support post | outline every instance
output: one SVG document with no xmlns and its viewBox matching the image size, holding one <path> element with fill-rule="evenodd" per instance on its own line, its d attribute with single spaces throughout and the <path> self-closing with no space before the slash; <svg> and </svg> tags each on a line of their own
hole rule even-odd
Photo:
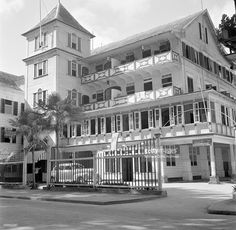
<svg viewBox="0 0 236 230">
<path fill-rule="evenodd" d="M 51 158 L 51 147 L 48 147 L 47 150 L 47 178 L 46 182 L 47 184 L 47 188 L 49 186 L 51 177 L 51 160 L 50 162 Z"/>
<path fill-rule="evenodd" d="M 211 174 L 209 183 L 212 184 L 217 184 L 219 183 L 219 179 L 216 174 L 216 168 L 215 155 L 213 146 L 213 142 L 210 146 L 210 160 Z"/>
<path fill-rule="evenodd" d="M 232 171 L 231 180 L 231 182 L 235 183 L 236 181 L 236 145 L 230 145 L 230 159 Z"/>
<path fill-rule="evenodd" d="M 93 155 L 93 187 L 95 188 L 97 184 L 97 178 L 98 180 L 97 175 L 97 159 L 96 155 L 97 157 L 97 152 L 94 152 Z"/>
</svg>

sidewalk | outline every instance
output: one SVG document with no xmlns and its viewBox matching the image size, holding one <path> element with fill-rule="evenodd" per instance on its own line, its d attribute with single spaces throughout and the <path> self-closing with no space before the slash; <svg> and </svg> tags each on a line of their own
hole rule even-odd
<svg viewBox="0 0 236 230">
<path fill-rule="evenodd" d="M 231 215 L 236 215 L 236 200 L 228 199 L 230 200 L 225 200 L 218 202 L 214 203 L 208 207 L 208 210 L 207 208 L 209 214 L 214 214 Z"/>
<path fill-rule="evenodd" d="M 138 202 L 144 201 L 151 200 L 163 197 L 164 196 L 152 195 L 142 195 L 120 194 L 97 193 L 91 192 L 62 192 L 39 190 L 16 190 L 6 189 L 0 188 L 0 198 L 11 198 L 16 199 L 33 200 L 50 201 L 57 202 L 74 203 L 78 203 L 96 205 L 105 205 L 120 204 Z"/>
</svg>

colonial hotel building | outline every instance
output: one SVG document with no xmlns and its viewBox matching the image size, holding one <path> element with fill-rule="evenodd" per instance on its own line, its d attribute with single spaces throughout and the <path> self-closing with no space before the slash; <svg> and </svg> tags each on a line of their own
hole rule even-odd
<svg viewBox="0 0 236 230">
<path fill-rule="evenodd" d="M 77 22 L 65 8 L 59 3 L 41 22 L 42 40 L 41 45 L 39 39 L 40 23 L 22 35 L 26 37 L 28 44 L 27 57 L 23 60 L 26 64 L 25 95 L 27 101 L 31 107 L 36 107 L 39 100 L 46 101 L 49 94 L 57 91 L 63 98 L 68 97 L 72 99 L 74 104 L 82 107 L 86 118 L 80 123 L 70 123 L 64 130 L 60 145 L 65 158 L 73 158 L 77 155 L 88 156 L 97 155 L 99 151 L 109 149 L 113 139 L 117 137 L 117 144 L 118 148 L 132 145 L 153 138 L 157 132 L 161 134 L 160 142 L 162 146 L 177 149 L 176 156 L 162 158 L 162 171 L 165 181 L 180 180 L 212 179 L 213 182 L 216 177 L 231 177 L 236 174 L 235 149 L 236 95 L 236 79 L 232 64 L 225 57 L 222 48 L 217 39 L 214 26 L 207 10 L 202 11 L 186 17 L 96 49 L 91 51 L 91 41 L 94 36 Z"/>
</svg>

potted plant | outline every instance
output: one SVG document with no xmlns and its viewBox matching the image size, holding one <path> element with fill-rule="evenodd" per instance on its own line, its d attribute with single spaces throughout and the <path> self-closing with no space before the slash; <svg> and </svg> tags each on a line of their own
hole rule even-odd
<svg viewBox="0 0 236 230">
<path fill-rule="evenodd" d="M 236 185 L 232 186 L 233 188 L 232 194 L 233 196 L 233 200 L 236 200 Z"/>
</svg>

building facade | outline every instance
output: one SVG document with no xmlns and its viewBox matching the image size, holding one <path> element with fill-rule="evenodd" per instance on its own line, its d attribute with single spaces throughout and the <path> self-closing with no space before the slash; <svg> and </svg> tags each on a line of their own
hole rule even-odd
<svg viewBox="0 0 236 230">
<path fill-rule="evenodd" d="M 16 181 L 22 181 L 22 169 L 23 157 L 22 150 L 23 146 L 22 137 L 16 134 L 16 130 L 9 122 L 10 119 L 15 119 L 24 109 L 24 90 L 23 92 L 24 84 L 24 76 L 17 76 L 3 72 L 0 72 L 0 168 L 1 172 L 0 179 L 2 181 L 6 181 L 10 182 L 15 180 Z"/>
<path fill-rule="evenodd" d="M 236 174 L 235 151 L 236 93 L 235 89 L 236 83 L 235 71 L 231 69 L 232 63 L 226 59 L 220 45 L 217 40 L 214 27 L 207 10 L 202 11 L 173 22 L 93 50 L 90 49 L 91 40 L 94 36 L 79 24 L 63 6 L 59 3 L 40 23 L 24 34 L 28 42 L 28 55 L 24 60 L 27 67 L 25 90 L 25 98 L 31 107 L 36 107 L 39 100 L 46 101 L 47 95 L 53 92 L 58 92 L 63 98 L 69 97 L 74 105 L 82 107 L 86 118 L 80 123 L 68 123 L 64 128 L 60 143 L 61 153 L 59 159 L 64 160 L 91 157 L 99 157 L 100 152 L 113 149 L 114 143 L 116 149 L 126 149 L 145 140 L 150 140 L 160 133 L 162 149 L 174 150 L 172 154 L 163 154 L 161 161 L 162 176 L 165 181 L 205 179 L 215 181 L 217 177 L 231 177 Z M 144 175 L 148 175 L 153 172 L 154 164 L 147 159 L 143 159 L 120 161 L 119 166 L 113 166 L 126 174 L 122 179 L 132 183 L 137 172 Z M 97 168 L 106 173 L 112 173 L 113 169 L 98 161 Z M 39 36 L 40 27 L 42 32 Z"/>
</svg>

